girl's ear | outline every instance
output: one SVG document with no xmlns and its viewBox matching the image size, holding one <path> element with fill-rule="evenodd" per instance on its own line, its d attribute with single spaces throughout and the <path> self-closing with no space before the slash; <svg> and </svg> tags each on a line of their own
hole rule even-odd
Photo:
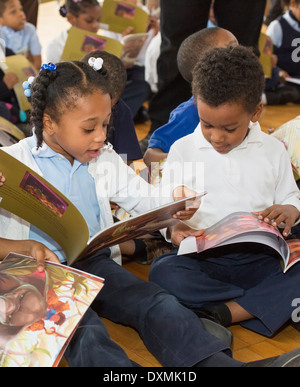
<svg viewBox="0 0 300 387">
<path fill-rule="evenodd" d="M 71 13 L 67 13 L 66 17 L 68 22 L 73 26 L 76 26 L 76 22 L 77 18 L 72 14 Z"/>
<path fill-rule="evenodd" d="M 263 108 L 263 104 L 260 102 L 257 106 L 255 111 L 252 116 L 251 120 L 252 122 L 256 122 L 260 119 L 262 112 Z"/>
<path fill-rule="evenodd" d="M 45 113 L 43 115 L 43 129 L 48 135 L 52 135 L 54 132 L 54 123 L 49 114 Z"/>
</svg>

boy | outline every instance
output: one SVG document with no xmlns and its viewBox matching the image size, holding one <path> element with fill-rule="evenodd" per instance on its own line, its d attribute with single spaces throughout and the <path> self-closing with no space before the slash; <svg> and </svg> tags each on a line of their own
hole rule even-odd
<svg viewBox="0 0 300 387">
<path fill-rule="evenodd" d="M 148 148 L 144 155 L 144 161 L 149 168 L 152 162 L 158 162 L 166 158 L 170 148 L 173 143 L 180 138 L 191 133 L 195 129 L 199 122 L 199 118 L 196 105 L 193 97 L 179 106 L 171 113 L 168 123 L 155 131 L 152 135 L 149 141 Z M 201 60 L 207 50 L 214 47 L 225 47 L 229 45 L 236 46 L 238 42 L 232 33 L 219 27 L 207 28 L 199 31 L 186 38 L 180 47 L 177 58 L 178 68 L 184 79 L 191 84 L 192 80 L 192 71 L 197 62 Z"/>
<path fill-rule="evenodd" d="M 217 48 L 210 51 L 195 68 L 193 75 L 193 94 L 197 102 L 200 123 L 194 133 L 177 141 L 171 149 L 165 166 L 161 184 L 171 181 L 187 185 L 198 191 L 205 189 L 208 193 L 203 199 L 199 209 L 187 224 L 194 229 L 204 229 L 214 224 L 229 214 L 238 211 L 254 212 L 259 218 L 275 226 L 284 223 L 283 235 L 287 236 L 300 214 L 299 191 L 294 180 L 289 158 L 282 143 L 262 132 L 258 123 L 262 108 L 261 97 L 265 81 L 263 71 L 257 57 L 245 47 L 238 46 L 226 48 Z M 271 336 L 291 317 L 293 299 L 299 297 L 300 266 L 295 265 L 288 273 L 283 274 L 279 259 L 275 253 L 257 244 L 238 244 L 209 250 L 205 253 L 176 256 L 176 252 L 159 258 L 151 265 L 150 280 L 159 284 L 177 297 L 181 303 L 201 314 L 214 318 L 225 326 L 242 321 L 244 326 L 264 335 Z M 175 226 L 172 231 L 172 242 L 178 245 L 182 239 L 191 232 L 186 225 L 180 228 Z M 179 173 L 184 163 L 191 166 L 199 165 L 197 176 L 184 169 L 184 175 Z"/>
<path fill-rule="evenodd" d="M 1 34 L 1 38 L 5 40 L 6 47 L 12 50 L 16 54 L 24 54 L 37 70 L 41 67 L 41 46 L 35 28 L 32 24 L 26 22 L 26 17 L 19 0 L 0 0 L 0 16 Z"/>
</svg>

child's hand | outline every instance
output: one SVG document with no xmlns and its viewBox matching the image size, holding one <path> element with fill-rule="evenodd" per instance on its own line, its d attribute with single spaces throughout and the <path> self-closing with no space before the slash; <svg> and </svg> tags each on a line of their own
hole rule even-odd
<svg viewBox="0 0 300 387">
<path fill-rule="evenodd" d="M 300 217 L 300 213 L 295 206 L 289 205 L 273 205 L 262 211 L 254 212 L 252 213 L 255 215 L 261 220 L 278 228 L 281 222 L 285 224 L 283 231 L 283 236 L 288 236 L 290 232 L 292 227 L 297 219 Z"/>
<path fill-rule="evenodd" d="M 134 27 L 130 26 L 128 27 L 123 31 L 122 36 L 123 37 L 128 35 L 134 33 Z"/>
<path fill-rule="evenodd" d="M 180 220 L 189 220 L 195 213 L 199 208 L 201 201 L 200 197 L 195 200 L 190 202 L 186 202 L 186 209 L 178 212 L 177 213 L 173 215 L 173 218 Z M 174 189 L 173 193 L 173 197 L 174 201 L 193 196 L 197 194 L 195 191 L 185 186 L 179 186 Z"/>
<path fill-rule="evenodd" d="M 205 231 L 204 229 L 200 230 L 195 230 L 190 228 L 186 225 L 184 223 L 178 222 L 173 226 L 169 228 L 170 238 L 173 245 L 178 246 L 179 246 L 182 240 L 189 236 L 199 236 L 203 235 Z"/>
<path fill-rule="evenodd" d="M 58 258 L 55 253 L 54 253 L 44 245 L 43 244 L 36 241 L 30 240 L 29 240 L 25 242 L 29 243 L 28 244 L 28 251 L 27 255 L 31 256 L 37 260 L 37 270 L 41 272 L 43 272 L 45 268 L 45 262 L 46 260 L 51 262 L 60 263 L 59 259 Z"/>
<path fill-rule="evenodd" d="M 5 178 L 2 174 L 2 172 L 0 172 L 0 187 L 4 184 L 5 180 Z"/>
</svg>

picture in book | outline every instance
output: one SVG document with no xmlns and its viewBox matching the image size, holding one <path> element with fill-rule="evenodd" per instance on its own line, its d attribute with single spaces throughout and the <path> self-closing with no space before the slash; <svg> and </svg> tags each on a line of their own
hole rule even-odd
<svg viewBox="0 0 300 387">
<path fill-rule="evenodd" d="M 260 220 L 253 214 L 246 212 L 237 212 L 227 216 L 216 224 L 206 229 L 204 235 L 197 237 L 188 237 L 182 241 L 179 248 L 178 255 L 193 253 L 195 252 L 200 253 L 209 249 L 215 248 L 226 245 L 239 243 L 250 242 L 257 243 L 271 247 L 281 256 L 283 263 L 283 271 L 286 272 L 289 268 L 300 260 L 300 239 L 285 239 L 277 228 Z"/>
<path fill-rule="evenodd" d="M 57 366 L 75 330 L 86 311 L 104 285 L 103 279 L 60 264 L 46 262 L 46 269 L 42 272 L 37 271 L 36 260 L 30 257 L 11 253 L 0 263 L 0 361 L 1 367 L 53 367 Z"/>
</svg>

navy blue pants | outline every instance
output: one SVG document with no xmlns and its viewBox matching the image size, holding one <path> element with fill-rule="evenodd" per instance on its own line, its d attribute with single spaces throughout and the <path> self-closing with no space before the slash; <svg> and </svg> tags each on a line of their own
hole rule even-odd
<svg viewBox="0 0 300 387">
<path fill-rule="evenodd" d="M 280 258 L 272 251 L 262 245 L 250 244 L 234 245 L 210 250 L 200 254 L 192 254 L 185 256 L 178 256 L 176 250 L 169 254 L 160 257 L 153 262 L 149 275 L 149 279 L 163 287 L 176 297 L 184 305 L 190 308 L 198 309 L 205 304 L 212 304 L 224 302 L 231 300 L 236 302 L 256 318 L 242 322 L 243 326 L 266 336 L 271 336 L 290 319 L 293 311 L 292 301 L 300 296 L 300 263 L 294 265 L 287 273 L 283 274 Z"/>
<path fill-rule="evenodd" d="M 104 250 L 99 254 L 74 264 L 76 268 L 105 278 L 105 284 L 92 306 L 84 316 L 65 353 L 66 359 L 71 367 L 83 366 L 114 367 L 129 367 L 133 365 L 123 350 L 111 340 L 104 325 L 98 316 L 104 317 L 112 321 L 129 326 L 137 330 L 149 351 L 154 355 L 163 366 L 172 367 L 189 367 L 219 352 L 225 352 L 231 355 L 231 350 L 221 341 L 204 330 L 201 322 L 195 314 L 183 306 L 171 295 L 154 283 L 146 282 L 132 274 L 109 258 L 109 250 Z"/>
</svg>

